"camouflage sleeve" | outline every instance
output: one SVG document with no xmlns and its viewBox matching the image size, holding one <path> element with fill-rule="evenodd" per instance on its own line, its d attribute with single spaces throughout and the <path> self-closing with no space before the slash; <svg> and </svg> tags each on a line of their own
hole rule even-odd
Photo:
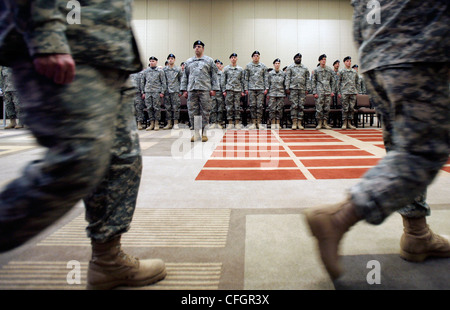
<svg viewBox="0 0 450 310">
<path fill-rule="evenodd" d="M 305 72 L 306 88 L 307 92 L 310 93 L 312 92 L 311 85 L 310 73 L 308 69 L 306 69 Z"/>
<path fill-rule="evenodd" d="M 291 69 L 289 66 L 286 70 L 285 83 L 285 88 L 286 90 L 290 89 L 290 83 L 291 73 Z"/>
<path fill-rule="evenodd" d="M 245 90 L 245 72 L 246 71 L 242 70 L 241 75 L 241 80 L 242 92 L 245 92 L 246 88 Z"/>
<path fill-rule="evenodd" d="M 61 12 L 59 6 L 62 3 L 58 0 L 21 0 L 16 2 L 18 3 L 17 22 L 27 26 L 26 33 L 24 37 L 27 44 L 30 55 L 33 56 L 39 54 L 51 54 L 58 53 L 69 54 L 71 51 L 65 34 L 67 22 L 65 17 Z"/>
<path fill-rule="evenodd" d="M 248 66 L 246 66 L 244 70 L 244 90 L 247 91 L 249 86 L 248 83 L 249 85 L 249 77 Z"/>
<path fill-rule="evenodd" d="M 263 71 L 263 75 L 265 83 L 266 81 L 265 77 L 268 76 L 268 68 L 264 66 Z M 266 82 L 265 85 L 265 89 L 269 89 L 269 86 Z"/>
<path fill-rule="evenodd" d="M 180 91 L 187 91 L 188 79 L 188 66 L 186 65 L 185 69 L 182 74 L 181 82 L 180 87 Z"/>
<path fill-rule="evenodd" d="M 165 73 L 163 70 L 160 70 L 160 78 L 162 90 L 161 93 L 165 94 L 167 90 L 167 81 Z"/>
<path fill-rule="evenodd" d="M 358 74 L 355 74 L 355 83 L 357 90 L 357 94 L 361 94 L 361 79 Z"/>
<path fill-rule="evenodd" d="M 226 91 L 226 87 L 227 75 L 228 70 L 226 67 L 223 72 L 222 77 L 220 81 L 221 87 L 222 92 L 225 92 Z"/>
<path fill-rule="evenodd" d="M 312 92 L 313 94 L 317 94 L 318 93 L 317 90 L 317 86 L 316 73 L 314 70 L 314 72 L 311 79 L 312 87 Z"/>
<path fill-rule="evenodd" d="M 220 86 L 218 70 L 217 66 L 215 65 L 213 61 L 211 61 L 212 63 L 211 68 L 212 68 L 210 73 L 211 75 L 211 90 L 218 91 L 220 91 Z"/>
<path fill-rule="evenodd" d="M 145 70 L 142 74 L 140 81 L 140 86 L 139 88 L 141 92 L 142 95 L 145 91 L 146 76 L 145 72 Z"/>
<path fill-rule="evenodd" d="M 342 94 L 341 88 L 342 82 L 343 73 L 341 71 L 337 80 L 336 90 L 339 96 L 340 95 Z"/>
<path fill-rule="evenodd" d="M 336 92 L 336 83 L 333 73 L 330 74 L 331 88 L 331 92 L 334 93 Z"/>
</svg>

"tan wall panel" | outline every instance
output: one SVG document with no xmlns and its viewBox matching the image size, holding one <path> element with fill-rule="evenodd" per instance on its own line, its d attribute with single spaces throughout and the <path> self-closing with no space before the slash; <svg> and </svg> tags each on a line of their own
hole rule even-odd
<svg viewBox="0 0 450 310">
<path fill-rule="evenodd" d="M 177 57 L 177 64 L 193 56 L 192 44 L 197 38 L 206 43 L 205 54 L 215 59 L 220 58 L 225 64 L 229 63 L 229 56 L 233 51 L 239 54 L 238 64 L 244 66 L 251 61 L 251 53 L 255 50 L 261 51 L 261 61 L 271 68 L 274 58 L 281 58 L 283 67 L 291 63 L 293 55 L 299 52 L 303 54 L 303 62 L 311 71 L 318 64 L 317 57 L 323 53 L 327 54 L 329 66 L 336 58 L 341 60 L 349 54 L 357 64 L 357 50 L 353 41 L 352 30 L 352 17 L 353 11 L 348 0 L 134 0 L 133 24 L 145 65 L 149 56 L 154 55 L 160 59 L 159 65 L 163 65 L 168 53 L 174 53 Z"/>
</svg>

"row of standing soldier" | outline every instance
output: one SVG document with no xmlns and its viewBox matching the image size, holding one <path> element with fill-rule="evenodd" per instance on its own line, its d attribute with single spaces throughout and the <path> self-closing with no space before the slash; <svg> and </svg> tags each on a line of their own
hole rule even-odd
<svg viewBox="0 0 450 310">
<path fill-rule="evenodd" d="M 294 56 L 294 63 L 280 70 L 281 61 L 277 58 L 273 61 L 274 69 L 269 69 L 259 61 L 260 53 L 256 50 L 252 55 L 252 61 L 244 69 L 237 65 L 238 55 L 234 53 L 230 55 L 230 64 L 223 69 L 223 64 L 220 60 L 216 60 L 218 83 L 220 90 L 211 99 L 210 128 L 223 128 L 224 115 L 227 121 L 227 129 L 242 129 L 242 111 L 241 98 L 247 95 L 251 120 L 248 129 L 264 128 L 263 119 L 265 96 L 269 97 L 268 110 L 272 129 L 279 129 L 284 107 L 284 97 L 288 95 L 291 106 L 290 115 L 293 129 L 303 129 L 303 109 L 307 93 L 313 94 L 316 102 L 316 111 L 317 129 L 331 129 L 328 122 L 329 118 L 329 111 L 332 104 L 337 104 L 337 98 L 341 98 L 342 108 L 342 129 L 353 128 L 352 122 L 356 100 L 356 95 L 365 93 L 364 81 L 357 71 L 357 65 L 351 67 L 351 57 L 347 56 L 344 60 L 345 68 L 339 71 L 339 59 L 333 63 L 334 70 L 325 64 L 327 59 L 326 54 L 320 55 L 318 67 L 310 73 L 307 67 L 302 64 L 302 55 L 299 53 Z M 140 130 L 144 129 L 145 120 L 144 111 L 148 112 L 150 123 L 146 130 L 159 130 L 161 118 L 161 99 L 166 111 L 167 124 L 164 129 L 179 129 L 181 102 L 180 98 L 186 87 L 183 83 L 184 62 L 180 68 L 175 65 L 175 54 L 169 54 L 164 69 L 157 66 L 158 59 L 153 56 L 149 58 L 149 67 L 142 71 L 131 76 L 137 90 L 135 96 L 136 118 Z"/>
</svg>

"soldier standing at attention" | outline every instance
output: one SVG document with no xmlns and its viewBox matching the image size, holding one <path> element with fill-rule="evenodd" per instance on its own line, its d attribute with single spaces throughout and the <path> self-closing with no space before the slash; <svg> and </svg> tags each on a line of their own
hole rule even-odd
<svg viewBox="0 0 450 310">
<path fill-rule="evenodd" d="M 333 70 L 335 81 L 335 86 L 338 87 L 339 73 L 340 62 L 339 60 L 335 60 L 333 64 Z M 332 99 L 332 104 L 333 108 L 337 108 L 338 106 L 338 96 L 333 96 Z M 335 94 L 337 93 L 337 89 L 334 90 Z"/>
<path fill-rule="evenodd" d="M 225 101 L 223 93 L 223 89 L 221 88 L 221 90 L 216 92 L 215 96 L 213 97 L 212 98 L 212 105 L 210 119 L 211 123 L 210 127 L 211 129 L 216 128 L 221 129 L 223 128 L 221 124 L 222 123 L 224 107 L 225 105 L 224 101 Z M 218 70 L 218 76 L 220 87 L 221 87 L 221 82 L 223 78 L 223 63 L 218 59 L 216 59 L 215 62 L 216 65 Z"/>
<path fill-rule="evenodd" d="M 366 1 L 354 1 L 353 32 L 359 48 L 360 65 L 371 97 L 378 113 L 382 113 L 384 137 L 387 154 L 377 164 L 364 175 L 361 181 L 350 188 L 348 199 L 340 203 L 306 211 L 307 222 L 318 241 L 321 258 L 330 276 L 335 279 L 343 273 L 339 256 L 339 245 L 343 236 L 353 225 L 362 220 L 375 225 L 381 224 L 392 212 L 398 211 L 402 216 L 404 232 L 400 240 L 400 256 L 406 260 L 420 263 L 429 257 L 450 257 L 450 245 L 447 239 L 436 234 L 427 225 L 426 216 L 430 215 L 429 205 L 417 202 L 444 164 L 448 161 L 449 151 L 450 116 L 449 93 L 450 64 L 449 17 L 449 2 L 445 0 L 420 1 L 416 0 L 380 1 L 381 17 L 378 22 L 368 23 L 371 11 Z"/>
<path fill-rule="evenodd" d="M 294 63 L 290 65 L 286 69 L 286 80 L 285 84 L 286 92 L 289 96 L 289 98 L 291 105 L 291 109 L 292 129 L 305 129 L 302 125 L 303 118 L 304 114 L 303 111 L 307 93 L 311 88 L 310 78 L 310 74 L 308 68 L 301 63 L 302 59 L 302 55 L 298 52 L 294 57 Z"/>
<path fill-rule="evenodd" d="M 163 70 L 157 66 L 158 59 L 152 55 L 149 59 L 150 67 L 145 70 L 142 75 L 141 82 L 141 88 L 144 92 L 141 98 L 145 99 L 145 104 L 149 115 L 150 121 L 150 125 L 145 131 L 159 130 L 159 125 L 161 117 L 161 99 L 163 98 L 167 88 L 167 84 L 165 74 Z"/>
<path fill-rule="evenodd" d="M 143 91 L 141 88 L 141 82 L 143 71 L 135 73 L 134 73 L 130 75 L 131 81 L 133 86 L 134 86 L 136 93 L 134 97 L 135 113 L 135 117 L 137 122 L 137 126 L 138 130 L 143 130 L 144 128 L 144 121 L 145 117 L 144 114 L 145 104 L 142 98 L 142 95 Z"/>
<path fill-rule="evenodd" d="M 264 111 L 265 97 L 268 88 L 266 84 L 265 85 L 266 80 L 267 68 L 263 63 L 260 63 L 260 52 L 255 50 L 252 54 L 252 62 L 246 65 L 245 72 L 245 92 L 248 97 L 248 103 L 250 110 L 251 121 L 252 123 L 248 129 L 254 129 L 258 128 L 261 129 L 261 124 L 263 116 Z"/>
<path fill-rule="evenodd" d="M 124 100 L 119 93 L 130 73 L 139 72 L 142 68 L 137 47 L 130 24 L 131 1 L 83 1 L 83 21 L 90 27 L 81 27 L 76 24 L 68 24 L 66 17 L 69 11 L 57 1 L 36 0 L 32 1 L 2 1 L 3 9 L 0 19 L 0 65 L 12 66 L 15 83 L 25 115 L 25 123 L 40 145 L 46 148 L 46 153 L 41 159 L 30 162 L 21 175 L 6 185 L 0 195 L 0 251 L 6 251 L 19 246 L 38 234 L 73 208 L 82 199 L 86 208 L 87 234 L 91 241 L 92 254 L 87 273 L 87 289 L 109 289 L 120 285 L 139 286 L 150 284 L 163 279 L 166 274 L 164 262 L 158 259 L 140 260 L 124 253 L 121 249 L 120 239 L 122 234 L 128 231 L 135 209 L 142 169 L 142 160 L 138 134 L 131 101 Z"/>
<path fill-rule="evenodd" d="M 353 69 L 357 72 L 358 72 L 359 79 L 358 86 L 358 94 L 362 94 L 363 95 L 367 94 L 367 91 L 363 76 L 360 74 L 359 73 L 358 68 L 359 70 L 359 66 L 356 64 L 352 66 L 352 70 Z"/>
<path fill-rule="evenodd" d="M 271 129 L 280 129 L 280 121 L 283 115 L 283 111 L 285 94 L 285 74 L 281 69 L 280 71 L 281 60 L 277 58 L 273 61 L 274 70 L 270 71 L 267 75 L 265 84 L 268 86 L 269 108 L 269 117 L 271 120 Z"/>
<path fill-rule="evenodd" d="M 326 129 L 330 129 L 332 128 L 328 125 L 329 113 L 331 103 L 331 99 L 334 95 L 335 87 L 335 80 L 333 70 L 326 65 L 326 55 L 324 54 L 319 57 L 319 66 L 315 70 L 312 77 L 312 89 L 316 103 L 316 117 L 318 124 L 316 129 L 321 129 L 322 127 Z"/>
<path fill-rule="evenodd" d="M 169 54 L 167 58 L 168 65 L 163 68 L 165 74 L 167 85 L 167 95 L 164 102 L 165 102 L 167 125 L 162 129 L 166 130 L 175 129 L 179 129 L 178 123 L 180 118 L 180 110 L 181 102 L 180 98 L 182 94 L 180 91 L 180 89 L 182 74 L 181 68 L 175 66 L 175 62 L 176 58 L 174 54 Z"/>
<path fill-rule="evenodd" d="M 238 57 L 236 53 L 232 53 L 229 57 L 231 64 L 225 67 L 223 75 L 222 83 L 223 95 L 225 96 L 226 104 L 227 117 L 228 123 L 227 129 L 233 129 L 233 117 L 236 123 L 236 129 L 241 129 L 241 101 L 241 97 L 245 96 L 244 90 L 245 78 L 245 73 L 243 68 L 237 65 Z"/>
<path fill-rule="evenodd" d="M 188 59 L 185 63 L 185 68 L 181 84 L 181 89 L 188 100 L 188 111 L 191 124 L 194 125 L 194 134 L 191 139 L 191 143 L 200 139 L 200 130 L 202 130 L 202 134 L 201 138 L 202 142 L 208 141 L 206 127 L 209 123 L 211 107 L 211 97 L 215 97 L 216 91 L 220 91 L 220 88 L 218 74 L 218 69 L 211 57 L 204 55 L 204 43 L 199 40 L 194 42 L 193 47 L 195 54 L 195 56 Z M 194 122 L 194 116 L 202 116 L 202 123 L 198 129 Z"/>
<path fill-rule="evenodd" d="M 351 68 L 351 56 L 344 57 L 344 62 L 345 68 L 339 71 L 339 82 L 337 87 L 338 91 L 338 97 L 342 99 L 341 101 L 342 105 L 342 123 L 343 121 L 342 129 L 357 129 L 350 123 L 353 119 L 354 113 L 354 107 L 356 103 L 356 96 L 358 92 L 357 88 L 359 80 L 359 77 L 357 72 Z"/>
<path fill-rule="evenodd" d="M 10 129 L 14 128 L 16 129 L 23 128 L 23 118 L 21 114 L 21 108 L 19 103 L 19 99 L 17 93 L 13 80 L 12 71 L 10 67 L 2 66 L 0 74 L 0 87 L 4 93 L 3 98 L 5 106 L 6 117 L 10 119 L 10 124 L 3 129 Z"/>
</svg>

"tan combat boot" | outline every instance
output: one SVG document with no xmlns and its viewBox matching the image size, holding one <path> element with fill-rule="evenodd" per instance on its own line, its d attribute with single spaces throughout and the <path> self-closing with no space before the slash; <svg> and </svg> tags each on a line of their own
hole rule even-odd
<svg viewBox="0 0 450 310">
<path fill-rule="evenodd" d="M 194 130 L 194 134 L 191 138 L 191 142 L 194 142 L 200 140 L 200 133 L 198 129 L 196 129 Z"/>
<path fill-rule="evenodd" d="M 263 129 L 264 127 L 264 125 L 262 123 L 262 119 L 260 118 L 259 117 L 256 121 L 256 125 L 257 129 Z"/>
<path fill-rule="evenodd" d="M 173 120 L 168 120 L 167 125 L 162 129 L 165 130 L 169 130 L 173 128 L 172 121 Z"/>
<path fill-rule="evenodd" d="M 10 119 L 10 122 L 8 126 L 4 127 L 4 129 L 11 129 L 15 128 L 16 125 L 17 127 L 16 119 Z"/>
<path fill-rule="evenodd" d="M 297 126 L 298 122 L 297 119 L 292 119 L 292 125 L 291 129 L 294 130 L 298 129 L 298 124 Z"/>
<path fill-rule="evenodd" d="M 252 123 L 251 124 L 248 128 L 250 130 L 252 130 L 257 129 L 256 120 L 254 119 L 252 119 Z"/>
<path fill-rule="evenodd" d="M 215 128 L 219 129 L 223 129 L 223 128 L 219 122 L 215 124 Z"/>
<path fill-rule="evenodd" d="M 414 262 L 421 262 L 430 257 L 439 257 L 450 258 L 450 245 L 448 240 L 441 236 L 433 233 L 427 224 L 425 217 L 417 218 L 408 218 L 402 215 L 404 229 L 404 233 L 401 238 L 400 245 L 400 255 L 403 259 Z"/>
<path fill-rule="evenodd" d="M 87 289 L 100 289 L 104 290 L 113 288 L 121 285 L 130 286 L 142 286 L 151 284 L 161 280 L 166 276 L 166 271 L 164 262 L 159 259 L 151 259 L 141 260 L 128 255 L 121 251 L 120 236 L 106 243 L 98 243 L 91 240 L 92 248 L 92 257 L 89 263 L 87 278 Z"/>
<path fill-rule="evenodd" d="M 323 122 L 323 127 L 326 129 L 332 129 L 332 127 L 328 125 L 327 120 L 326 118 Z"/>
<path fill-rule="evenodd" d="M 154 130 L 157 131 L 161 128 L 160 127 L 159 121 L 155 121 L 155 125 Z"/>
<path fill-rule="evenodd" d="M 302 125 L 302 119 L 298 119 L 297 126 L 298 129 L 303 130 L 304 130 L 304 127 Z"/>
<path fill-rule="evenodd" d="M 233 120 L 229 120 L 228 123 L 226 130 L 227 129 L 234 129 L 234 125 Z"/>
<path fill-rule="evenodd" d="M 174 120 L 173 130 L 174 129 L 179 129 L 179 121 L 178 120 Z"/>
<path fill-rule="evenodd" d="M 318 120 L 318 126 L 317 124 L 316 129 L 322 129 L 323 120 L 319 119 L 321 120 Z"/>
<path fill-rule="evenodd" d="M 312 233 L 317 238 L 320 256 L 324 264 L 327 271 L 332 279 L 336 279 L 342 274 L 343 270 L 340 263 L 339 254 L 339 244 L 344 234 L 355 224 L 362 218 L 357 215 L 355 205 L 348 199 L 343 202 L 338 204 L 323 207 L 313 208 L 305 210 L 306 221 Z"/>
<path fill-rule="evenodd" d="M 146 131 L 150 131 L 154 129 L 155 127 L 155 121 L 151 121 L 150 125 L 147 129 L 146 127 Z"/>
<path fill-rule="evenodd" d="M 344 121 L 343 119 L 343 124 L 341 128 L 341 129 L 345 129 L 343 130 L 347 129 L 347 122 L 348 124 L 347 119 L 345 119 Z"/>
<path fill-rule="evenodd" d="M 242 129 L 241 121 L 239 120 L 237 120 L 235 126 L 236 129 L 238 130 Z"/>
<path fill-rule="evenodd" d="M 143 130 L 143 127 L 142 122 L 138 121 L 137 124 L 137 129 L 139 130 Z"/>
</svg>

